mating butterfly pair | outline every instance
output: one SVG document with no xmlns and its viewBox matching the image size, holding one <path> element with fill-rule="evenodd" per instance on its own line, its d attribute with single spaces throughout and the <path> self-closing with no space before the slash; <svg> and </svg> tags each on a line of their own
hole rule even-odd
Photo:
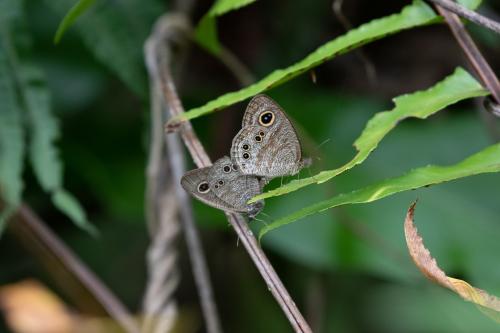
<svg viewBox="0 0 500 333">
<path fill-rule="evenodd" d="M 242 121 L 242 128 L 234 137 L 230 153 L 231 158 L 225 156 L 215 162 L 212 166 L 189 171 L 181 178 L 181 184 L 185 190 L 196 198 L 213 207 L 231 212 L 246 213 L 251 219 L 264 208 L 264 201 L 261 200 L 251 204 L 246 204 L 249 199 L 261 193 L 265 184 L 272 178 L 297 174 L 304 165 L 302 158 L 300 142 L 293 126 L 280 106 L 266 95 L 257 95 L 249 102 Z"/>
</svg>

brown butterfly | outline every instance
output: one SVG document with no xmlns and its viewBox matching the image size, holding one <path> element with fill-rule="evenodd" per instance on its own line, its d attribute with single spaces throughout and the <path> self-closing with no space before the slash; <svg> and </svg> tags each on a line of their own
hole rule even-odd
<svg viewBox="0 0 500 333">
<path fill-rule="evenodd" d="M 274 101 L 266 95 L 257 95 L 249 102 L 242 121 L 242 128 L 233 139 L 231 150 L 231 157 L 240 168 L 242 173 L 264 177 L 270 179 L 276 177 L 296 174 L 305 166 L 302 158 L 300 141 L 292 124 L 281 107 Z"/>
<path fill-rule="evenodd" d="M 255 217 L 264 207 L 264 201 L 262 200 L 247 205 L 247 201 L 256 195 L 260 194 L 265 183 L 263 180 L 255 176 L 242 174 L 237 165 L 231 161 L 229 157 L 225 156 L 215 162 L 212 166 L 189 171 L 182 177 L 181 182 L 182 187 L 189 193 L 201 201 L 213 207 L 229 212 L 246 213 L 251 218 Z"/>
</svg>

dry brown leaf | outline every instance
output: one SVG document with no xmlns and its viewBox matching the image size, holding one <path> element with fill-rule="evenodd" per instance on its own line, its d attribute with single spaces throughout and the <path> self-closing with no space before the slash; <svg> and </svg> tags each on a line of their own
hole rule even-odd
<svg viewBox="0 0 500 333">
<path fill-rule="evenodd" d="M 10 331 L 17 333 L 120 333 L 124 331 L 116 321 L 108 317 L 90 317 L 71 312 L 61 299 L 40 282 L 32 279 L 26 280 L 0 287 L 0 310 L 3 314 Z M 195 311 L 183 308 L 180 312 L 174 327 L 170 332 L 194 332 L 199 331 L 200 323 Z M 143 318 L 136 317 L 139 323 Z"/>
<path fill-rule="evenodd" d="M 73 319 L 71 315 L 60 299 L 43 285 L 35 280 L 25 280 L 20 282 L 0 287 L 0 308 L 4 314 L 7 323 L 12 331 L 18 333 L 65 333 L 72 332 L 73 324 Z"/>
<path fill-rule="evenodd" d="M 487 293 L 483 290 L 474 287 L 465 281 L 446 276 L 445 272 L 439 268 L 436 261 L 431 255 L 429 250 L 424 246 L 422 237 L 418 233 L 417 229 L 413 224 L 416 201 L 409 208 L 406 216 L 404 228 L 406 241 L 410 255 L 417 266 L 424 275 L 432 281 L 441 285 L 453 291 L 466 300 L 481 306 L 480 309 L 495 320 L 500 322 L 500 299 Z"/>
</svg>

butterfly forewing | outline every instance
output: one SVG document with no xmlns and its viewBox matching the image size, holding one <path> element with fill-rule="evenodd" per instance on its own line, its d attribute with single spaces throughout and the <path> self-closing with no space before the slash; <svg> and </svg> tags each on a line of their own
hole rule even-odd
<svg viewBox="0 0 500 333">
<path fill-rule="evenodd" d="M 301 159 L 301 148 L 299 140 L 295 130 L 292 124 L 284 112 L 278 104 L 268 97 L 264 95 L 258 95 L 251 100 L 245 112 L 242 124 L 242 128 L 234 138 L 231 149 L 231 156 L 245 174 L 250 174 L 270 178 L 296 174 L 302 166 Z"/>
</svg>

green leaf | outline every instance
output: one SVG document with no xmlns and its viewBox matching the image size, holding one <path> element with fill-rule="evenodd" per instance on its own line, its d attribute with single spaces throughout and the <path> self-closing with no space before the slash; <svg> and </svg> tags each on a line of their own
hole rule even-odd
<svg viewBox="0 0 500 333">
<path fill-rule="evenodd" d="M 199 44 L 210 52 L 216 55 L 220 53 L 221 46 L 217 36 L 217 32 L 216 17 L 224 14 L 230 11 L 243 7 L 256 1 L 257 0 L 217 0 L 206 14 L 202 18 L 198 24 L 195 31 L 195 39 Z"/>
<path fill-rule="evenodd" d="M 195 31 L 195 40 L 203 47 L 212 54 L 219 55 L 221 46 L 218 39 L 217 35 L 217 31 L 216 22 L 215 18 L 209 15 L 205 15 L 200 21 Z"/>
<path fill-rule="evenodd" d="M 20 203 L 23 186 L 22 174 L 25 144 L 24 137 L 24 130 L 22 124 L 22 119 L 20 106 L 17 99 L 15 88 L 15 79 L 12 74 L 9 64 L 7 52 L 8 52 L 6 35 L 2 29 L 2 38 L 0 41 L 0 101 L 2 101 L 0 112 L 0 200 L 4 202 L 3 208 L 0 214 L 0 233 L 3 228 L 6 220 L 15 210 Z"/>
<path fill-rule="evenodd" d="M 85 212 L 77 200 L 69 193 L 63 189 L 59 189 L 52 194 L 52 201 L 54 205 L 72 219 L 78 226 L 87 231 L 93 235 L 97 235 L 98 233 L 94 226 L 88 222 Z"/>
<path fill-rule="evenodd" d="M 76 21 L 79 16 L 80 16 L 89 8 L 94 4 L 96 0 L 79 0 L 68 12 L 63 19 L 59 25 L 57 29 L 56 33 L 54 37 L 54 44 L 58 44 L 66 30 Z"/>
<path fill-rule="evenodd" d="M 395 14 L 382 18 L 374 20 L 359 27 L 351 30 L 346 34 L 334 39 L 320 47 L 299 62 L 287 68 L 276 70 L 261 80 L 254 84 L 238 91 L 225 94 L 215 99 L 200 107 L 192 109 L 180 116 L 173 118 L 170 123 L 191 119 L 213 112 L 275 87 L 331 59 L 336 56 L 347 52 L 357 47 L 390 34 L 396 33 L 401 30 L 432 23 L 437 20 L 438 17 L 429 6 L 422 1 L 416 0 L 411 5 L 404 7 L 400 13 Z"/>
<path fill-rule="evenodd" d="M 340 167 L 332 170 L 323 171 L 316 175 L 298 180 L 294 180 L 289 183 L 271 191 L 266 192 L 251 199 L 250 203 L 262 199 L 277 196 L 292 192 L 304 187 L 315 183 L 319 184 L 327 181 L 363 162 L 378 145 L 381 140 L 400 122 L 406 118 L 412 117 L 424 119 L 450 105 L 464 99 L 474 97 L 487 95 L 488 93 L 469 73 L 459 67 L 453 74 L 443 80 L 427 90 L 400 96 L 394 99 L 395 107 L 391 110 L 378 113 L 369 121 L 359 138 L 355 141 L 354 145 L 358 152 L 352 160 Z"/>
<path fill-rule="evenodd" d="M 36 67 L 32 65 L 25 64 L 16 70 L 21 74 L 22 82 L 20 89 L 29 120 L 30 131 L 29 146 L 30 159 L 35 175 L 41 186 L 45 191 L 51 193 L 55 206 L 69 217 L 75 224 L 88 231 L 92 231 L 93 228 L 87 219 L 83 210 L 77 200 L 63 189 L 63 168 L 58 149 L 54 142 L 60 137 L 59 126 L 56 118 L 51 114 L 50 93 L 46 85 L 45 79 L 42 72 Z"/>
<path fill-rule="evenodd" d="M 385 180 L 367 187 L 353 191 L 349 193 L 343 193 L 326 200 L 302 209 L 294 213 L 279 219 L 260 230 L 259 237 L 260 238 L 270 231 L 310 215 L 341 205 L 366 203 L 375 201 L 399 192 L 415 189 L 474 175 L 485 173 L 500 172 L 500 144 L 495 144 L 481 151 L 454 165 L 448 166 L 428 166 L 415 169 L 402 176 Z"/>
</svg>

